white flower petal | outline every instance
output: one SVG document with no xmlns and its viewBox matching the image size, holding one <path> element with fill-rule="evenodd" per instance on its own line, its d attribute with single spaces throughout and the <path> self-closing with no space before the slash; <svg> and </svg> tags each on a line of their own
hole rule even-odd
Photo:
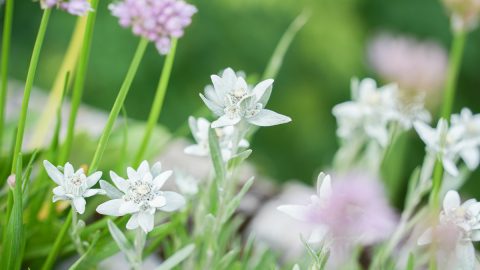
<svg viewBox="0 0 480 270">
<path fill-rule="evenodd" d="M 200 94 L 201 99 L 202 99 L 205 104 L 215 115 L 219 116 L 223 114 L 224 114 L 224 112 L 223 107 L 220 106 L 208 99 L 202 94 Z"/>
<path fill-rule="evenodd" d="M 282 205 L 278 207 L 277 206 L 277 210 L 283 212 L 300 221 L 308 221 L 308 217 L 309 207 L 304 205 Z"/>
<path fill-rule="evenodd" d="M 447 212 L 450 210 L 456 209 L 456 208 L 460 207 L 460 202 L 461 204 L 460 197 L 457 191 L 451 190 L 449 190 L 446 194 L 443 203 L 443 210 Z"/>
<path fill-rule="evenodd" d="M 158 209 L 163 211 L 170 212 L 175 211 L 185 206 L 185 198 L 181 195 L 175 192 L 167 191 L 166 191 L 162 194 L 166 200 L 166 205 Z"/>
<path fill-rule="evenodd" d="M 135 181 L 140 180 L 139 174 L 138 174 L 136 170 L 130 167 L 128 167 L 127 170 L 127 175 L 129 180 L 131 181 Z"/>
<path fill-rule="evenodd" d="M 464 148 L 460 153 L 460 155 L 462 159 L 470 170 L 475 170 L 478 166 L 480 162 L 480 151 L 478 148 L 474 147 Z"/>
<path fill-rule="evenodd" d="M 110 176 L 113 182 L 117 188 L 121 191 L 125 193 L 128 191 L 129 185 L 127 181 L 121 177 L 116 174 L 115 172 L 111 171 L 110 172 Z"/>
<path fill-rule="evenodd" d="M 445 157 L 442 159 L 442 163 L 444 168 L 446 172 L 453 176 L 458 176 L 459 172 L 457 167 L 454 161 L 453 161 L 449 158 Z"/>
<path fill-rule="evenodd" d="M 415 121 L 414 123 L 414 127 L 420 137 L 424 142 L 425 144 L 429 146 L 433 144 L 437 139 L 437 135 L 435 131 L 435 130 L 425 123 L 420 121 Z"/>
<path fill-rule="evenodd" d="M 67 177 L 74 175 L 74 169 L 72 165 L 68 162 L 67 162 L 64 167 L 64 176 Z"/>
<path fill-rule="evenodd" d="M 138 223 L 138 216 L 139 215 L 135 214 L 131 216 L 126 225 L 126 228 L 129 230 L 133 230 L 137 228 L 138 228 L 139 224 Z"/>
<path fill-rule="evenodd" d="M 456 268 L 454 269 L 463 270 L 471 270 L 475 269 L 476 259 L 475 253 L 475 249 L 472 243 L 470 242 L 458 242 L 455 250 L 456 258 Z"/>
<path fill-rule="evenodd" d="M 151 173 L 153 177 L 154 177 L 158 176 L 161 172 L 162 166 L 160 162 L 155 162 L 151 168 Z"/>
<path fill-rule="evenodd" d="M 284 115 L 279 114 L 273 111 L 265 109 L 262 109 L 261 111 L 254 116 L 246 119 L 248 122 L 254 125 L 261 126 L 272 126 L 287 123 L 291 121 L 291 118 L 288 117 Z"/>
<path fill-rule="evenodd" d="M 113 199 L 115 200 L 110 200 L 105 202 L 105 203 L 100 204 L 96 209 L 97 212 L 103 215 L 116 216 L 120 216 L 124 215 L 120 213 L 119 210 L 120 206 L 123 204 L 124 200 L 122 199 Z"/>
<path fill-rule="evenodd" d="M 154 224 L 154 215 L 146 212 L 139 212 L 138 215 L 138 223 L 145 233 L 147 233 L 153 230 Z"/>
<path fill-rule="evenodd" d="M 211 128 L 217 128 L 227 126 L 231 126 L 236 124 L 241 121 L 241 118 L 239 117 L 231 118 L 225 115 L 221 115 L 216 121 L 212 122 Z"/>
<path fill-rule="evenodd" d="M 54 203 L 61 200 L 69 200 L 71 199 L 65 196 L 62 196 L 54 195 L 52 199 L 52 203 L 53 201 Z"/>
<path fill-rule="evenodd" d="M 165 197 L 161 196 L 158 196 L 149 202 L 150 206 L 156 208 L 160 208 L 166 205 L 167 201 L 166 201 Z"/>
<path fill-rule="evenodd" d="M 121 204 L 118 211 L 121 215 L 129 214 L 138 212 L 140 209 L 139 205 L 135 203 L 132 201 L 126 201 Z"/>
<path fill-rule="evenodd" d="M 85 210 L 86 201 L 85 200 L 83 197 L 75 197 L 72 202 L 75 209 L 79 214 L 83 214 Z"/>
<path fill-rule="evenodd" d="M 267 79 L 257 84 L 252 90 L 252 94 L 255 95 L 256 99 L 256 101 L 264 105 L 265 106 L 268 100 L 268 97 L 265 101 L 265 99 L 262 99 L 269 88 L 271 88 L 272 85 L 274 81 L 273 79 Z"/>
<path fill-rule="evenodd" d="M 324 174 L 323 172 L 319 174 L 317 181 L 317 193 L 321 201 L 325 201 L 329 199 L 331 195 L 332 191 L 331 179 L 330 175 Z"/>
<path fill-rule="evenodd" d="M 473 231 L 471 235 L 471 239 L 473 242 L 480 241 L 480 230 L 475 230 L 477 231 Z"/>
<path fill-rule="evenodd" d="M 140 178 L 144 178 L 143 177 L 146 173 L 150 173 L 150 167 L 148 161 L 144 160 L 139 166 L 137 170 L 137 172 Z"/>
<path fill-rule="evenodd" d="M 421 234 L 417 241 L 417 244 L 420 245 L 426 245 L 431 243 L 432 241 L 432 236 L 433 238 L 432 232 L 432 228 L 429 228 Z"/>
<path fill-rule="evenodd" d="M 153 179 L 154 186 L 159 189 L 161 188 L 171 175 L 172 175 L 173 171 L 169 170 L 162 173 Z"/>
<path fill-rule="evenodd" d="M 95 185 L 100 179 L 102 175 L 102 172 L 98 171 L 100 172 L 96 172 L 87 177 L 87 188 L 89 188 Z"/>
<path fill-rule="evenodd" d="M 107 193 L 104 190 L 100 189 L 89 189 L 84 192 L 83 197 L 89 197 L 99 194 L 104 195 Z"/>
<path fill-rule="evenodd" d="M 323 241 L 326 236 L 328 232 L 328 227 L 320 225 L 313 230 L 308 240 L 309 243 L 319 243 Z"/>
<path fill-rule="evenodd" d="M 60 196 L 64 196 L 65 194 L 65 190 L 63 186 L 58 186 L 54 188 L 53 191 L 54 195 Z"/>
<path fill-rule="evenodd" d="M 44 160 L 43 164 L 48 175 L 56 184 L 61 185 L 63 184 L 64 175 L 52 164 L 49 161 L 45 160 Z"/>
</svg>

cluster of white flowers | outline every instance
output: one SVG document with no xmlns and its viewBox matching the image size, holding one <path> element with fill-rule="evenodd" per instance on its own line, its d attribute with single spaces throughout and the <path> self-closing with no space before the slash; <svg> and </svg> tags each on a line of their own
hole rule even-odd
<svg viewBox="0 0 480 270">
<path fill-rule="evenodd" d="M 470 170 L 475 170 L 478 166 L 480 162 L 480 114 L 474 115 L 468 108 L 463 108 L 460 114 L 452 115 L 451 122 L 451 126 L 449 127 L 448 121 L 444 119 L 440 119 L 435 129 L 422 122 L 415 122 L 414 125 L 417 132 L 426 145 L 428 153 L 435 156 L 441 161 L 444 168 L 449 174 L 454 176 L 458 175 L 458 171 L 457 164 L 459 159 L 462 159 Z"/>
<path fill-rule="evenodd" d="M 431 243 L 435 243 L 437 247 L 448 253 L 455 254 L 455 260 L 450 262 L 451 266 L 444 269 L 474 269 L 475 261 L 475 252 L 472 242 L 480 241 L 480 203 L 473 199 L 467 200 L 462 205 L 458 192 L 451 190 L 446 193 L 443 203 L 443 209 L 440 214 L 438 224 L 426 230 L 418 239 L 417 243 L 420 245 L 426 245 Z M 466 268 L 459 267 L 458 264 L 471 265 Z"/>
<path fill-rule="evenodd" d="M 197 144 L 189 146 L 183 151 L 187 154 L 199 156 L 208 156 L 209 152 L 209 131 L 211 124 L 207 119 L 201 118 L 196 119 L 193 117 L 189 117 L 189 125 L 193 136 Z M 215 130 L 219 140 L 219 144 L 222 152 L 222 156 L 225 161 L 229 160 L 232 156 L 234 151 L 234 147 L 236 147 L 235 137 L 237 133 L 236 132 L 234 126 L 224 126 L 226 127 L 216 128 Z M 245 148 L 249 148 L 249 142 L 245 139 L 242 138 L 238 143 L 238 147 Z"/>
<path fill-rule="evenodd" d="M 336 105 L 333 109 L 333 113 L 337 120 L 338 125 L 337 134 L 340 138 L 347 140 L 357 137 L 364 136 L 372 139 L 377 142 L 380 146 L 385 147 L 389 144 L 389 138 L 390 130 L 395 122 L 400 127 L 407 130 L 411 128 L 414 121 L 419 120 L 428 122 L 430 119 L 430 114 L 424 108 L 422 102 L 415 102 L 407 103 L 402 100 L 397 85 L 391 84 L 379 88 L 373 79 L 367 78 L 360 81 L 354 79 L 351 86 L 352 96 L 352 100 Z"/>
<path fill-rule="evenodd" d="M 85 210 L 86 198 L 97 194 L 108 195 L 111 199 L 97 207 L 97 212 L 104 215 L 117 216 L 121 216 L 129 214 L 133 215 L 129 220 L 126 227 L 131 230 L 140 227 L 146 233 L 152 230 L 154 226 L 154 215 L 157 210 L 169 212 L 176 211 L 184 206 L 185 200 L 183 196 L 175 192 L 161 190 L 163 185 L 171 175 L 172 171 L 161 172 L 161 165 L 158 161 L 150 168 L 147 161 L 142 162 L 138 169 L 127 168 L 128 179 L 122 178 L 112 171 L 110 173 L 111 178 L 117 189 L 106 181 L 100 180 L 102 173 L 103 172 L 96 172 L 87 177 L 82 169 L 75 171 L 70 163 L 66 164 L 62 172 L 48 161 L 44 161 L 45 169 L 52 180 L 60 186 L 53 188 L 54 197 L 52 201 L 64 200 L 68 200 L 72 201 L 72 205 L 78 213 L 83 214 Z M 101 189 L 91 189 L 99 180 Z"/>
</svg>

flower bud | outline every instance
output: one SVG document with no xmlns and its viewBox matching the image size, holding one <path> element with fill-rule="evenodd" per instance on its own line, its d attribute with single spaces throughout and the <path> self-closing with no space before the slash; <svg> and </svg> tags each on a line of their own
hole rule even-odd
<svg viewBox="0 0 480 270">
<path fill-rule="evenodd" d="M 9 187 L 13 189 L 15 187 L 16 183 L 16 178 L 15 174 L 10 175 L 7 179 L 7 182 L 9 186 Z"/>
</svg>

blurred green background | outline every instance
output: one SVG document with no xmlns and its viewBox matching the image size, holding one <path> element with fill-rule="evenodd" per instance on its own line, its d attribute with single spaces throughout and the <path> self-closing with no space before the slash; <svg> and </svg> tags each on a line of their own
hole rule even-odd
<svg viewBox="0 0 480 270">
<path fill-rule="evenodd" d="M 376 32 L 385 30 L 395 33 L 406 34 L 422 39 L 434 39 L 447 49 L 451 41 L 449 22 L 440 2 L 436 0 L 227 0 L 191 1 L 200 10 L 180 42 L 164 109 L 160 122 L 173 131 L 183 124 L 188 116 L 203 106 L 198 94 L 210 82 L 209 76 L 227 67 L 245 71 L 249 75 L 262 74 L 277 43 L 292 20 L 305 9 L 311 10 L 311 17 L 306 26 L 301 30 L 291 46 L 276 80 L 269 108 L 292 117 L 294 121 L 287 125 L 261 129 L 253 141 L 254 154 L 252 158 L 263 172 L 282 182 L 293 178 L 311 183 L 318 170 L 328 168 L 338 145 L 335 135 L 336 124 L 330 109 L 338 103 L 349 99 L 351 77 L 371 76 L 378 79 L 366 62 L 366 43 Z M 101 0 L 99 8 L 87 81 L 84 102 L 107 111 L 110 110 L 134 52 L 138 39 L 130 31 L 119 26 L 116 19 L 110 15 L 107 7 L 110 1 Z M 11 77 L 24 81 L 31 51 L 41 14 L 38 4 L 29 0 L 15 2 L 15 9 L 11 69 Z M 50 88 L 69 41 L 75 19 L 63 12 L 55 11 L 52 17 L 40 63 L 36 84 L 45 89 Z M 151 45 L 137 75 L 126 103 L 126 108 L 130 117 L 137 119 L 146 119 L 162 67 L 163 59 Z M 480 83 L 478 73 L 480 32 L 475 30 L 469 37 L 460 77 L 459 97 L 456 102 L 456 111 L 463 106 L 468 106 L 475 112 L 480 112 L 480 95 L 477 87 Z M 411 134 L 407 144 L 409 157 L 398 166 L 400 170 L 395 180 L 404 181 L 414 167 L 420 164 L 423 157 L 423 144 Z M 475 181 L 470 181 L 469 190 Z"/>
</svg>

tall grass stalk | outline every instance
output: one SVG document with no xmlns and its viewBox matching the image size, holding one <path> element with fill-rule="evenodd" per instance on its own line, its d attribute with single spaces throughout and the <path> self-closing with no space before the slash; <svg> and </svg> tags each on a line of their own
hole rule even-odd
<svg viewBox="0 0 480 270">
<path fill-rule="evenodd" d="M 134 160 L 134 166 L 137 167 L 143 159 L 152 135 L 153 131 L 158 120 L 163 106 L 164 100 L 168 85 L 174 61 L 176 50 L 177 43 L 177 39 L 172 39 L 170 51 L 165 61 L 157 89 L 156 93 L 145 130 L 142 141 Z"/>
<path fill-rule="evenodd" d="M 93 172 L 97 169 L 106 147 L 113 128 L 115 122 L 123 106 L 126 97 L 128 93 L 133 80 L 145 51 L 147 47 L 149 41 L 143 37 L 139 43 L 133 59 L 130 66 L 124 81 L 117 96 L 116 100 L 111 111 L 107 122 L 99 142 L 92 161 L 89 167 L 89 172 Z"/>
<path fill-rule="evenodd" d="M 5 121 L 5 110 L 6 101 L 8 90 L 8 74 L 9 58 L 11 39 L 11 33 L 13 16 L 14 4 L 14 0 L 7 0 L 5 4 L 4 23 L 2 38 L 1 65 L 0 66 L 1 71 L 0 78 L 0 153 L 1 155 L 3 142 Z"/>
<path fill-rule="evenodd" d="M 30 96 L 33 85 L 41 51 L 47 28 L 51 12 L 51 9 L 45 9 L 43 14 L 33 50 L 25 84 L 24 94 L 21 107 L 21 111 L 19 119 L 14 150 L 13 155 L 13 161 L 17 160 L 22 148 L 25 127 L 27 115 L 29 104 Z M 12 168 L 11 172 L 14 173 L 16 170 L 16 162 L 12 162 Z"/>
<path fill-rule="evenodd" d="M 73 87 L 73 92 L 71 104 L 71 108 L 64 145 L 63 146 L 60 153 L 59 164 L 63 164 L 67 161 L 72 145 L 74 134 L 75 124 L 79 107 L 80 105 L 83 93 L 85 81 L 91 48 L 93 33 L 97 12 L 89 12 L 86 23 L 86 26 L 82 46 L 79 57 L 78 64 Z M 91 0 L 92 9 L 97 10 L 99 0 Z"/>
</svg>

